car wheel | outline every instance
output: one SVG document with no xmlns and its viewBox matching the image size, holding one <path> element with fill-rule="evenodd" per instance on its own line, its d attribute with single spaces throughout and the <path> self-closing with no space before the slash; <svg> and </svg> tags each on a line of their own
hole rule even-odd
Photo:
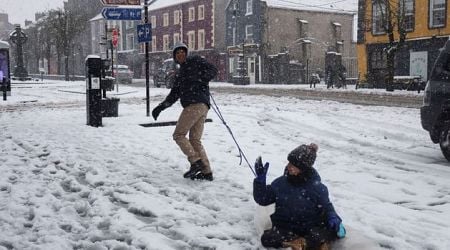
<svg viewBox="0 0 450 250">
<path fill-rule="evenodd" d="M 440 137 L 439 142 L 440 147 L 443 154 L 448 161 L 450 161 L 450 126 L 445 126 L 445 127 L 441 133 Z"/>
</svg>

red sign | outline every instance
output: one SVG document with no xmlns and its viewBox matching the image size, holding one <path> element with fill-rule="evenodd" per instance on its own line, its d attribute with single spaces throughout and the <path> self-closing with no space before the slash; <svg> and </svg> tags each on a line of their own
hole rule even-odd
<svg viewBox="0 0 450 250">
<path fill-rule="evenodd" d="M 117 29 L 113 29 L 112 34 L 112 43 L 115 48 L 117 48 L 118 42 L 118 31 Z"/>
<path fill-rule="evenodd" d="M 102 4 L 105 5 L 140 5 L 141 0 L 101 0 Z"/>
</svg>

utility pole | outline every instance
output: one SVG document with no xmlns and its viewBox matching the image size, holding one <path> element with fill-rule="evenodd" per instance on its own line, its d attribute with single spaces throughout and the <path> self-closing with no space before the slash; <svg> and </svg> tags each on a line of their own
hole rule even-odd
<svg viewBox="0 0 450 250">
<path fill-rule="evenodd" d="M 150 115 L 150 92 L 149 73 L 149 42 L 145 42 L 145 64 L 146 84 L 146 114 L 148 118 Z M 148 24 L 148 0 L 144 0 L 144 20 L 145 24 Z"/>
<path fill-rule="evenodd" d="M 146 71 L 145 69 L 146 75 L 146 104 L 147 108 L 146 113 L 147 116 L 150 116 L 150 89 L 149 76 L 150 78 L 149 71 L 149 43 L 147 40 L 145 43 L 145 63 Z M 144 21 L 145 25 L 149 24 L 148 15 L 148 6 L 152 4 L 158 0 L 148 0 L 144 0 Z M 150 30 L 151 32 L 151 28 L 150 26 Z"/>
</svg>

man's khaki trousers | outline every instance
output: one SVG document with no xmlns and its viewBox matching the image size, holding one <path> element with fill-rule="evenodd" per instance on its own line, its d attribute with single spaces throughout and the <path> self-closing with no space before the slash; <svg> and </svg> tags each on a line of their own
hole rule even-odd
<svg viewBox="0 0 450 250">
<path fill-rule="evenodd" d="M 204 129 L 204 125 L 207 114 L 209 109 L 206 104 L 200 103 L 196 104 L 192 104 L 184 108 L 179 117 L 175 130 L 173 134 L 173 138 L 176 142 L 184 154 L 187 156 L 188 160 L 191 164 L 201 159 L 204 164 L 206 168 L 202 170 L 202 173 L 206 174 L 211 172 L 210 164 L 204 148 L 201 143 L 201 139 Z M 186 137 L 189 132 L 189 139 Z"/>
</svg>

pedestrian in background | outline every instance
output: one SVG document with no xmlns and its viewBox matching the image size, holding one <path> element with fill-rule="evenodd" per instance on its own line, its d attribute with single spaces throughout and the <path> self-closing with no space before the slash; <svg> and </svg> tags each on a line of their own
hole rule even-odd
<svg viewBox="0 0 450 250">
<path fill-rule="evenodd" d="M 187 158 L 190 164 L 190 169 L 182 176 L 185 178 L 213 181 L 213 176 L 209 161 L 205 150 L 201 142 L 201 138 L 203 134 L 204 125 L 210 106 L 210 101 L 209 82 L 217 75 L 217 71 L 216 67 L 208 62 L 203 58 L 197 55 L 192 56 L 188 56 L 188 47 L 183 43 L 179 43 L 174 46 L 173 53 L 174 60 L 179 66 L 175 76 L 174 84 L 170 92 L 163 102 L 153 109 L 152 115 L 155 120 L 163 110 L 172 106 L 179 98 L 183 109 L 178 119 L 173 138 Z M 189 134 L 189 138 L 185 137 Z"/>
</svg>

